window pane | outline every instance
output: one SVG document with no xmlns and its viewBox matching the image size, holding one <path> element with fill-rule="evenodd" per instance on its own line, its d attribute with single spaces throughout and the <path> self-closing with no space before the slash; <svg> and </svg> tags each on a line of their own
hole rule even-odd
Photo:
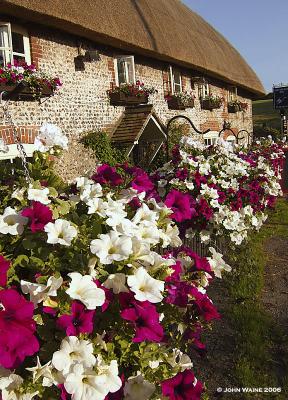
<svg viewBox="0 0 288 400">
<path fill-rule="evenodd" d="M 126 82 L 125 65 L 125 60 L 120 58 L 117 60 L 118 76 L 119 84 L 127 83 Z"/>
<path fill-rule="evenodd" d="M 182 88 L 181 85 L 174 83 L 174 91 L 180 93 L 178 92 L 182 92 Z"/>
<path fill-rule="evenodd" d="M 0 65 L 3 65 L 1 66 L 5 65 L 5 60 L 6 60 L 5 56 L 5 52 L 4 50 L 0 50 Z"/>
<path fill-rule="evenodd" d="M 12 43 L 13 51 L 17 53 L 21 53 L 24 54 L 24 46 L 23 35 L 20 34 L 16 32 L 12 32 Z"/>
<path fill-rule="evenodd" d="M 127 83 L 132 83 L 130 84 L 134 83 L 134 74 L 133 61 L 130 59 L 126 61 L 127 65 Z"/>
<path fill-rule="evenodd" d="M 174 91 L 179 93 L 180 92 L 182 91 L 181 82 L 181 74 L 179 70 L 175 69 L 173 69 L 174 88 Z"/>
<path fill-rule="evenodd" d="M 0 47 L 9 47 L 8 38 L 8 27 L 3 25 L 4 26 L 0 26 Z"/>
</svg>

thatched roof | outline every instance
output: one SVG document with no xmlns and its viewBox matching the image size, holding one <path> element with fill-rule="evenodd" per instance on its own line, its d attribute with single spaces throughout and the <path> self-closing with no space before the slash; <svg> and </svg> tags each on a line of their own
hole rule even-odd
<svg viewBox="0 0 288 400">
<path fill-rule="evenodd" d="M 264 94 L 265 90 L 257 76 L 237 51 L 227 40 L 197 14 L 192 11 L 178 0 L 0 0 L 0 12 L 6 14 L 39 22 L 43 24 L 62 29 L 71 33 L 85 37 L 95 41 L 119 48 L 124 51 L 147 55 L 162 60 L 198 70 L 230 83 L 238 85 L 255 94 Z M 240 29 L 236 24 L 235 29 Z"/>
</svg>

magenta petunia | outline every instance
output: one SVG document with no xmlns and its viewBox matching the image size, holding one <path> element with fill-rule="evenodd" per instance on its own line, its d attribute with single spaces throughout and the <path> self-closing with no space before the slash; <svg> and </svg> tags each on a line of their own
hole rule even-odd
<svg viewBox="0 0 288 400">
<path fill-rule="evenodd" d="M 115 168 L 108 165 L 108 164 L 104 164 L 98 167 L 96 172 L 91 178 L 97 183 L 103 184 L 106 185 L 117 186 L 123 183 L 123 180 L 120 174 L 117 173 Z"/>
<path fill-rule="evenodd" d="M 77 336 L 81 333 L 92 333 L 93 329 L 93 319 L 95 314 L 95 310 L 87 310 L 85 306 L 81 303 L 77 301 L 73 301 L 71 308 L 71 315 L 66 314 L 59 317 L 57 321 L 57 326 L 62 329 L 66 330 L 67 336 Z"/>
<path fill-rule="evenodd" d="M 0 256 L 0 286 L 4 287 L 5 286 L 7 285 L 7 271 L 9 270 L 11 263 L 11 262 L 7 260 L 1 255 Z"/>
<path fill-rule="evenodd" d="M 154 185 L 147 174 L 144 171 L 143 173 L 138 175 L 133 179 L 131 183 L 131 187 L 136 190 L 137 190 L 138 193 L 144 192 L 148 192 L 154 189 Z"/>
<path fill-rule="evenodd" d="M 196 379 L 192 371 L 190 370 L 186 370 L 179 373 L 175 376 L 162 382 L 161 384 L 162 390 L 162 394 L 170 400 L 201 400 L 201 395 L 203 391 L 203 385 L 200 381 Z"/>
<path fill-rule="evenodd" d="M 146 340 L 154 342 L 161 342 L 163 338 L 164 334 L 163 328 L 159 321 L 159 315 L 157 311 L 155 306 L 148 301 L 140 302 L 136 300 L 130 300 L 134 297 L 129 293 L 121 293 L 119 297 L 121 305 L 128 308 L 124 308 L 121 312 L 121 317 L 126 320 L 131 322 L 135 329 L 135 335 L 132 342 L 142 342 Z"/>
<path fill-rule="evenodd" d="M 191 196 L 188 194 L 184 194 L 181 192 L 174 189 L 172 189 L 168 194 L 164 203 L 168 207 L 172 209 L 173 213 L 171 214 L 171 218 L 178 222 L 182 222 L 183 221 L 191 218 L 192 216 L 196 214 L 195 209 L 191 206 L 192 200 Z"/>
<path fill-rule="evenodd" d="M 31 208 L 26 208 L 22 211 L 21 215 L 25 217 L 28 217 L 30 221 L 30 228 L 33 233 L 40 231 L 43 231 L 46 224 L 47 224 L 53 220 L 52 214 L 52 210 L 47 206 L 39 202 L 33 200 Z"/>
<path fill-rule="evenodd" d="M 0 315 L 0 365 L 9 369 L 15 368 L 21 364 L 27 356 L 31 356 L 39 350 L 39 344 L 34 335 L 36 329 L 36 325 L 33 319 L 34 306 L 32 302 L 28 301 L 14 289 L 8 289 L 0 291 L 0 302 L 1 306 Z"/>
</svg>

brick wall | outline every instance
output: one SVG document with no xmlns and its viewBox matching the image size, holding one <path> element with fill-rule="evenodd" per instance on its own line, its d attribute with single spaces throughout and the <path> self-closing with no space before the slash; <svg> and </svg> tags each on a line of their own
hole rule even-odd
<svg viewBox="0 0 288 400">
<path fill-rule="evenodd" d="M 44 101 L 40 105 L 36 102 L 15 102 L 8 106 L 14 121 L 19 127 L 19 131 L 25 140 L 31 141 L 42 123 L 46 121 L 59 125 L 66 134 L 75 142 L 81 133 L 93 130 L 106 129 L 111 132 L 114 125 L 119 119 L 124 108 L 110 106 L 107 96 L 107 92 L 115 83 L 114 56 L 120 54 L 120 50 L 108 48 L 85 41 L 81 44 L 83 51 L 92 48 L 99 49 L 100 61 L 90 63 L 85 61 L 80 69 L 77 61 L 79 43 L 81 39 L 65 33 L 48 29 L 35 27 L 29 23 L 30 28 L 32 61 L 36 63 L 37 67 L 51 75 L 58 75 L 63 82 L 63 86 L 56 95 Z M 169 110 L 164 97 L 169 92 L 169 77 L 167 64 L 135 55 L 135 62 L 136 78 L 142 81 L 148 86 L 154 86 L 158 92 L 150 98 L 156 113 L 165 125 L 169 119 L 178 114 L 188 115 L 198 129 L 221 130 L 224 120 L 231 122 L 231 128 L 252 130 L 252 105 L 249 99 L 239 96 L 239 100 L 248 101 L 249 107 L 245 113 L 227 114 L 227 103 L 218 110 L 209 111 L 201 110 L 199 99 L 196 96 L 195 107 L 181 111 Z M 217 94 L 227 99 L 227 91 L 220 82 L 211 82 L 211 87 L 213 94 Z M 189 71 L 183 70 L 183 89 L 191 92 L 191 75 Z M 0 136 L 4 137 L 11 141 L 11 135 L 0 119 Z M 198 96 L 196 83 L 193 90 L 194 95 Z M 83 153 L 83 148 L 79 145 L 79 158 Z M 69 151 L 63 157 L 69 157 Z"/>
</svg>

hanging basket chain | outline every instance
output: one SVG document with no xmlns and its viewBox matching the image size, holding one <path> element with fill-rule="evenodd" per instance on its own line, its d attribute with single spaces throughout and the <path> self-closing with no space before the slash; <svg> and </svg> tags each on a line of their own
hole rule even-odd
<svg viewBox="0 0 288 400">
<path fill-rule="evenodd" d="M 21 161 L 25 176 L 27 182 L 30 183 L 31 179 L 28 167 L 27 159 L 27 155 L 25 151 L 24 147 L 18 135 L 16 126 L 9 111 L 9 101 L 3 101 L 2 97 L 4 92 L 1 92 L 0 97 L 0 103 L 2 106 L 4 118 L 4 120 L 12 129 L 12 133 L 14 141 L 14 142 L 17 146 L 17 149 L 20 155 Z"/>
</svg>

